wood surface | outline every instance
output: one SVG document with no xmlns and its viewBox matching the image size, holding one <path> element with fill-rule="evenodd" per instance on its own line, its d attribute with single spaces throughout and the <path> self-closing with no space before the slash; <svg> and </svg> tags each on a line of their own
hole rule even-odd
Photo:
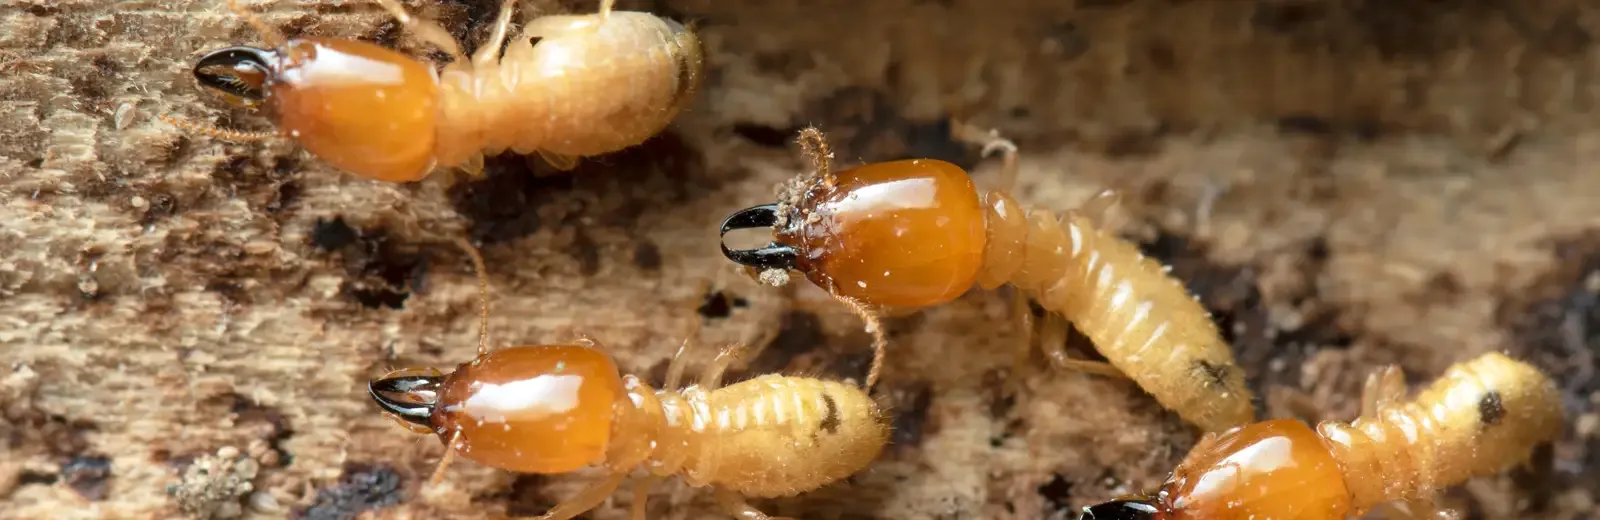
<svg viewBox="0 0 1600 520">
<path fill-rule="evenodd" d="M 563 341 L 584 333 L 611 349 L 624 369 L 660 378 L 690 319 L 703 319 L 696 367 L 725 342 L 770 340 L 735 376 L 772 371 L 861 378 L 870 352 L 859 323 L 806 284 L 780 291 L 748 281 L 719 255 L 716 226 L 730 211 L 771 200 L 777 184 L 803 167 L 788 139 L 804 124 L 829 132 L 843 164 L 916 155 L 955 159 L 992 186 L 997 166 L 945 138 L 939 121 L 958 116 L 1016 137 L 1023 149 L 1020 201 L 1066 210 L 1105 186 L 1126 191 L 1120 228 L 1175 268 L 1223 323 L 1261 396 L 1263 417 L 1351 418 L 1366 371 L 1397 362 L 1419 383 L 1480 352 L 1504 349 L 1554 371 L 1569 401 L 1569 434 L 1531 470 L 1476 481 L 1448 495 L 1450 504 L 1483 519 L 1593 518 L 1600 480 L 1600 176 L 1599 7 L 1583 1 L 917 1 L 621 2 L 699 24 L 711 69 L 700 99 L 664 136 L 561 176 L 514 156 L 492 160 L 486 181 L 389 185 L 342 175 L 286 141 L 235 145 L 184 132 L 153 117 L 165 113 L 240 129 L 269 129 L 270 120 L 200 92 L 188 70 L 206 50 L 260 41 L 221 1 L 4 0 L 0 5 L 0 488 L 0 519 L 128 518 L 463 518 L 540 513 L 596 475 L 521 477 L 458 461 L 440 488 L 420 488 L 442 450 L 436 439 L 410 435 L 381 417 L 365 393 L 366 380 L 396 366 L 460 364 L 476 348 L 475 289 L 469 263 L 448 241 L 465 234 L 483 243 L 493 288 L 491 331 L 494 345 Z M 1129 384 L 1083 374 L 1038 372 L 1018 396 L 996 393 L 1016 341 L 1002 293 L 976 291 L 953 304 L 895 320 L 883 395 L 897 413 L 895 446 L 854 481 L 789 500 L 756 502 L 769 512 L 811 519 L 1073 518 L 1079 506 L 1155 486 L 1194 442 L 1194 433 Z M 368 1 L 246 2 L 286 34 L 366 38 L 433 59 Z M 496 0 L 407 2 L 475 48 L 495 16 Z M 720 518 L 708 495 L 671 483 L 652 498 L 652 518 Z M 624 518 L 632 494 L 624 491 L 591 518 Z M 594 10 L 590 3 L 528 2 L 543 12 Z"/>
</svg>

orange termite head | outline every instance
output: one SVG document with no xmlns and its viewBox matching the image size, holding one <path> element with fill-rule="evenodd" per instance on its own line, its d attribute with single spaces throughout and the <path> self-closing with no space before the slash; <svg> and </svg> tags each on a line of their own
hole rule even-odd
<svg viewBox="0 0 1600 520">
<path fill-rule="evenodd" d="M 1155 504 L 1157 499 L 1141 497 L 1125 497 L 1097 505 L 1084 507 L 1079 520 L 1156 520 L 1160 518 L 1159 509 Z"/>
<path fill-rule="evenodd" d="M 722 225 L 722 233 L 737 229 L 777 226 L 774 243 L 760 249 L 730 250 L 723 244 L 724 255 L 734 262 L 761 269 L 796 269 L 814 283 L 840 295 L 873 305 L 913 308 L 946 303 L 971 288 L 984 260 L 987 238 L 986 215 L 974 184 L 963 169 L 951 163 L 930 159 L 914 159 L 869 164 L 827 175 L 790 203 L 749 207 L 728 217 Z"/>
<path fill-rule="evenodd" d="M 605 461 L 615 407 L 629 400 L 616 366 L 607 354 L 587 344 L 512 347 L 495 351 L 463 364 L 450 374 L 442 375 L 400 371 L 369 382 L 369 394 L 384 411 L 400 419 L 403 425 L 414 431 L 435 433 L 461 455 L 488 466 L 524 473 L 561 474 Z"/>
<path fill-rule="evenodd" d="M 438 96 L 438 81 L 434 69 L 395 51 L 361 41 L 317 38 L 291 39 L 273 50 L 242 46 L 223 48 L 204 55 L 192 69 L 199 85 L 222 95 L 229 103 L 252 107 L 264 104 L 273 110 L 279 132 L 291 136 L 311 153 L 341 169 L 363 177 L 392 182 L 408 182 L 424 178 L 434 166 Z"/>
</svg>

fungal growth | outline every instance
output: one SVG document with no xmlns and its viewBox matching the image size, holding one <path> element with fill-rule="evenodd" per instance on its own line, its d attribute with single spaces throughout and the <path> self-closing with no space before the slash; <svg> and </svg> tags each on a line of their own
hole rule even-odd
<svg viewBox="0 0 1600 520">
<path fill-rule="evenodd" d="M 1285 419 L 1255 423 L 1202 439 L 1154 495 L 1124 498 L 1084 509 L 1082 520 L 1175 520 L 1233 518 L 1336 520 L 1360 516 L 1377 507 L 1399 502 L 1393 511 L 1409 518 L 1437 519 L 1436 493 L 1472 478 L 1496 473 L 1528 460 L 1535 447 L 1556 440 L 1564 420 L 1558 392 L 1549 377 L 1530 365 L 1494 352 L 1454 366 L 1412 401 L 1404 402 L 1406 390 L 1403 374 L 1393 366 L 1370 375 L 1363 393 L 1363 414 L 1353 422 L 1326 421 L 1313 428 L 1300 421 Z"/>
<path fill-rule="evenodd" d="M 441 71 L 393 50 L 358 40 L 314 37 L 287 39 L 230 0 L 227 4 L 264 36 L 266 48 L 230 47 L 207 53 L 192 70 L 200 85 L 236 105 L 270 107 L 278 132 L 246 132 L 210 128 L 167 116 L 166 122 L 223 139 L 244 140 L 286 135 L 329 164 L 361 177 L 392 182 L 416 182 L 439 168 L 459 167 L 474 175 L 482 174 L 482 158 L 509 150 L 520 154 L 538 153 L 558 169 L 574 169 L 579 158 L 617 151 L 640 143 L 662 131 L 693 98 L 702 76 L 702 48 L 694 30 L 646 12 L 613 11 L 614 0 L 602 0 L 598 14 L 533 17 L 506 45 L 515 0 L 504 0 L 491 36 L 469 60 L 455 40 L 435 22 L 408 14 L 397 0 L 375 0 L 416 37 L 449 53 L 454 59 Z"/>
<path fill-rule="evenodd" d="M 1253 421 L 1252 396 L 1229 348 L 1205 309 L 1161 264 L 1142 255 L 1136 245 L 1103 228 L 1102 218 L 1120 196 L 1110 189 L 1060 217 L 1047 210 L 1028 211 L 1002 189 L 981 196 L 965 170 L 947 162 L 927 158 L 877 163 L 831 172 L 829 150 L 819 130 L 806 128 L 798 141 L 815 168 L 815 177 L 796 182 L 778 203 L 743 209 L 724 220 L 722 234 L 735 229 L 772 227 L 775 240 L 765 248 L 738 250 L 721 247 L 729 260 L 770 273 L 795 270 L 866 318 L 874 331 L 876 314 L 886 308 L 919 308 L 944 304 L 967 292 L 975 284 L 989 290 L 1008 283 L 1019 289 L 1013 302 L 1015 315 L 1029 335 L 1019 346 L 1019 365 L 1031 351 L 1033 323 L 1024 298 L 1031 297 L 1055 316 L 1045 323 L 1063 333 L 1068 321 L 1091 339 L 1112 365 L 1069 358 L 1062 340 L 1041 343 L 1057 367 L 1130 377 L 1166 407 L 1210 432 Z M 1016 145 L 991 133 L 983 136 L 964 128 L 958 138 L 983 145 L 985 154 L 1003 151 L 1006 185 L 1017 176 Z M 874 384 L 881 370 L 885 342 L 879 332 L 867 385 Z"/>
<path fill-rule="evenodd" d="M 478 356 L 447 374 L 431 369 L 403 369 L 369 382 L 369 394 L 385 413 L 413 432 L 437 434 L 448 448 L 431 481 L 438 482 L 454 455 L 496 468 L 523 473 L 560 474 L 595 465 L 610 470 L 607 477 L 538 518 L 567 520 L 601 505 L 636 468 L 649 473 L 636 487 L 632 518 L 644 519 L 645 497 L 661 479 L 677 474 L 694 487 L 712 487 L 718 504 L 738 519 L 770 518 L 747 503 L 746 497 L 789 497 L 846 478 L 867 466 L 882 450 L 889 437 L 889 421 L 876 402 L 859 387 L 834 381 L 768 374 L 725 387 L 721 383 L 724 371 L 739 356 L 740 348 L 723 349 L 708 365 L 697 384 L 679 388 L 688 340 L 671 360 L 664 388 L 656 391 L 633 375 L 620 376 L 613 360 L 593 341 L 581 340 L 566 344 L 510 347 L 491 352 L 487 346 L 487 281 L 481 257 L 471 246 L 462 241 L 479 274 L 483 303 Z"/>
</svg>

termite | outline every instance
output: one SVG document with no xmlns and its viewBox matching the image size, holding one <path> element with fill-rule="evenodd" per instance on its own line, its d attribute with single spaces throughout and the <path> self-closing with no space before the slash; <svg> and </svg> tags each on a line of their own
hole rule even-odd
<svg viewBox="0 0 1600 520">
<path fill-rule="evenodd" d="M 1476 477 L 1497 473 L 1526 461 L 1536 447 L 1553 441 L 1560 433 L 1564 419 L 1557 389 L 1547 375 L 1529 365 L 1496 352 L 1456 365 L 1410 402 L 1403 402 L 1407 390 L 1403 374 L 1393 365 L 1370 374 L 1364 388 L 1361 416 L 1352 422 L 1325 421 L 1314 427 L 1294 419 L 1267 420 L 1203 438 L 1154 495 L 1122 498 L 1083 509 L 1082 520 L 1176 520 L 1236 518 L 1334 520 L 1361 516 L 1378 506 L 1405 505 L 1389 508 L 1404 517 L 1435 518 L 1442 512 L 1434 499 L 1438 492 Z"/>
<path fill-rule="evenodd" d="M 1205 308 L 1161 264 L 1142 255 L 1135 244 L 1108 231 L 1101 221 L 1121 195 L 1106 189 L 1080 207 L 1057 216 L 1048 210 L 1027 211 L 1002 188 L 981 197 L 966 170 L 948 162 L 926 158 L 874 163 L 836 172 L 830 171 L 830 150 L 818 129 L 804 129 L 797 140 L 816 173 L 813 178 L 792 182 L 778 203 L 747 208 L 730 215 L 720 227 L 724 237 L 730 230 L 771 227 L 775 240 L 758 249 L 721 249 L 729 260 L 762 271 L 763 280 L 786 280 L 785 272 L 795 270 L 861 315 L 875 334 L 875 358 L 867 379 L 869 388 L 879 377 L 886 344 L 872 308 L 911 309 L 948 303 L 976 285 L 987 291 L 1008 283 L 1015 286 L 1014 311 L 1029 335 L 1033 324 L 1024 297 L 1034 298 L 1063 328 L 1068 321 L 1091 340 L 1111 365 L 1068 357 L 1064 340 L 1041 342 L 1046 353 L 1058 367 L 1129 377 L 1167 408 L 1208 431 L 1219 431 L 1254 420 L 1253 398 L 1230 349 Z M 1005 185 L 1017 176 L 1016 145 L 990 131 L 986 136 L 960 125 L 956 138 L 984 146 L 984 155 L 1003 150 Z M 1026 338 L 1018 352 L 1019 367 L 1033 348 Z"/>
<path fill-rule="evenodd" d="M 383 411 L 401 425 L 417 433 L 437 435 L 448 449 L 429 482 L 438 482 L 455 454 L 494 468 L 524 473 L 559 474 L 598 464 L 610 474 L 538 518 L 545 520 L 567 520 L 598 506 L 617 489 L 632 471 L 642 468 L 650 474 L 634 488 L 633 519 L 643 519 L 646 496 L 661 479 L 677 474 L 694 487 L 713 487 L 717 502 L 735 518 L 756 520 L 770 518 L 746 502 L 746 497 L 774 498 L 797 495 L 858 473 L 879 455 L 889 439 L 889 419 L 874 399 L 856 385 L 818 379 L 768 374 L 722 387 L 723 371 L 742 353 L 739 347 L 724 348 L 706 367 L 697 384 L 680 388 L 688 339 L 669 363 L 664 388 L 657 391 L 633 375 L 620 376 L 617 365 L 596 342 L 584 338 L 570 343 L 511 347 L 491 352 L 488 347 L 488 281 L 480 254 L 463 240 L 457 243 L 470 255 L 479 278 L 481 305 L 478 355 L 449 374 L 430 368 L 404 368 L 369 382 L 369 393 Z"/>
<path fill-rule="evenodd" d="M 239 106 L 272 108 L 277 132 L 249 132 L 211 128 L 163 115 L 168 123 L 224 139 L 247 140 L 287 135 L 312 154 L 340 169 L 361 177 L 392 182 L 420 181 L 438 168 L 459 167 L 474 175 L 481 174 L 483 157 L 510 150 L 519 154 L 537 153 L 562 171 L 575 168 L 579 158 L 613 152 L 639 144 L 663 130 L 693 98 L 702 76 L 702 47 L 696 32 L 677 22 L 643 12 L 613 11 L 614 0 L 602 0 L 597 15 L 547 15 L 530 20 L 502 51 L 516 0 L 504 0 L 490 38 L 468 60 L 455 39 L 434 21 L 412 16 L 395 0 L 374 0 L 414 36 L 451 54 L 453 61 L 440 70 L 393 50 L 353 39 L 310 37 L 288 39 L 230 0 L 227 5 L 262 35 L 267 48 L 236 46 L 212 51 L 199 59 L 192 71 L 199 84 Z"/>
</svg>

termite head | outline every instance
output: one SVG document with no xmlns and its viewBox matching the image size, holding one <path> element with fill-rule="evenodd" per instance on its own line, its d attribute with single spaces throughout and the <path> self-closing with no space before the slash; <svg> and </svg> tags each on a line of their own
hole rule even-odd
<svg viewBox="0 0 1600 520">
<path fill-rule="evenodd" d="M 774 241 L 762 249 L 732 250 L 723 244 L 724 255 L 733 262 L 762 269 L 795 269 L 814 283 L 839 295 L 878 306 L 915 308 L 946 303 L 970 289 L 984 260 L 987 237 L 985 213 L 974 185 L 964 170 L 954 164 L 929 158 L 874 163 L 827 175 L 787 203 L 751 207 L 729 216 L 722 225 L 722 233 L 743 228 L 774 226 Z"/>
<path fill-rule="evenodd" d="M 439 84 L 434 69 L 399 53 L 367 42 L 321 38 L 290 39 L 273 49 L 230 47 L 208 53 L 197 62 L 192 72 L 201 86 L 216 93 L 232 104 L 250 107 L 265 106 L 271 109 L 280 132 L 293 138 L 313 154 L 339 168 L 364 177 L 393 182 L 417 181 L 433 168 Z"/>
<path fill-rule="evenodd" d="M 1155 500 L 1143 497 L 1126 497 L 1096 505 L 1084 507 L 1079 520 L 1157 520 L 1159 511 Z"/>
<path fill-rule="evenodd" d="M 463 364 L 446 376 L 400 372 L 369 382 L 369 392 L 381 409 L 395 417 L 410 430 L 435 433 L 461 455 L 485 465 L 518 472 L 550 474 L 568 472 L 605 461 L 616 405 L 629 402 L 616 366 L 607 354 L 587 344 L 512 347 L 498 350 Z"/>
</svg>

